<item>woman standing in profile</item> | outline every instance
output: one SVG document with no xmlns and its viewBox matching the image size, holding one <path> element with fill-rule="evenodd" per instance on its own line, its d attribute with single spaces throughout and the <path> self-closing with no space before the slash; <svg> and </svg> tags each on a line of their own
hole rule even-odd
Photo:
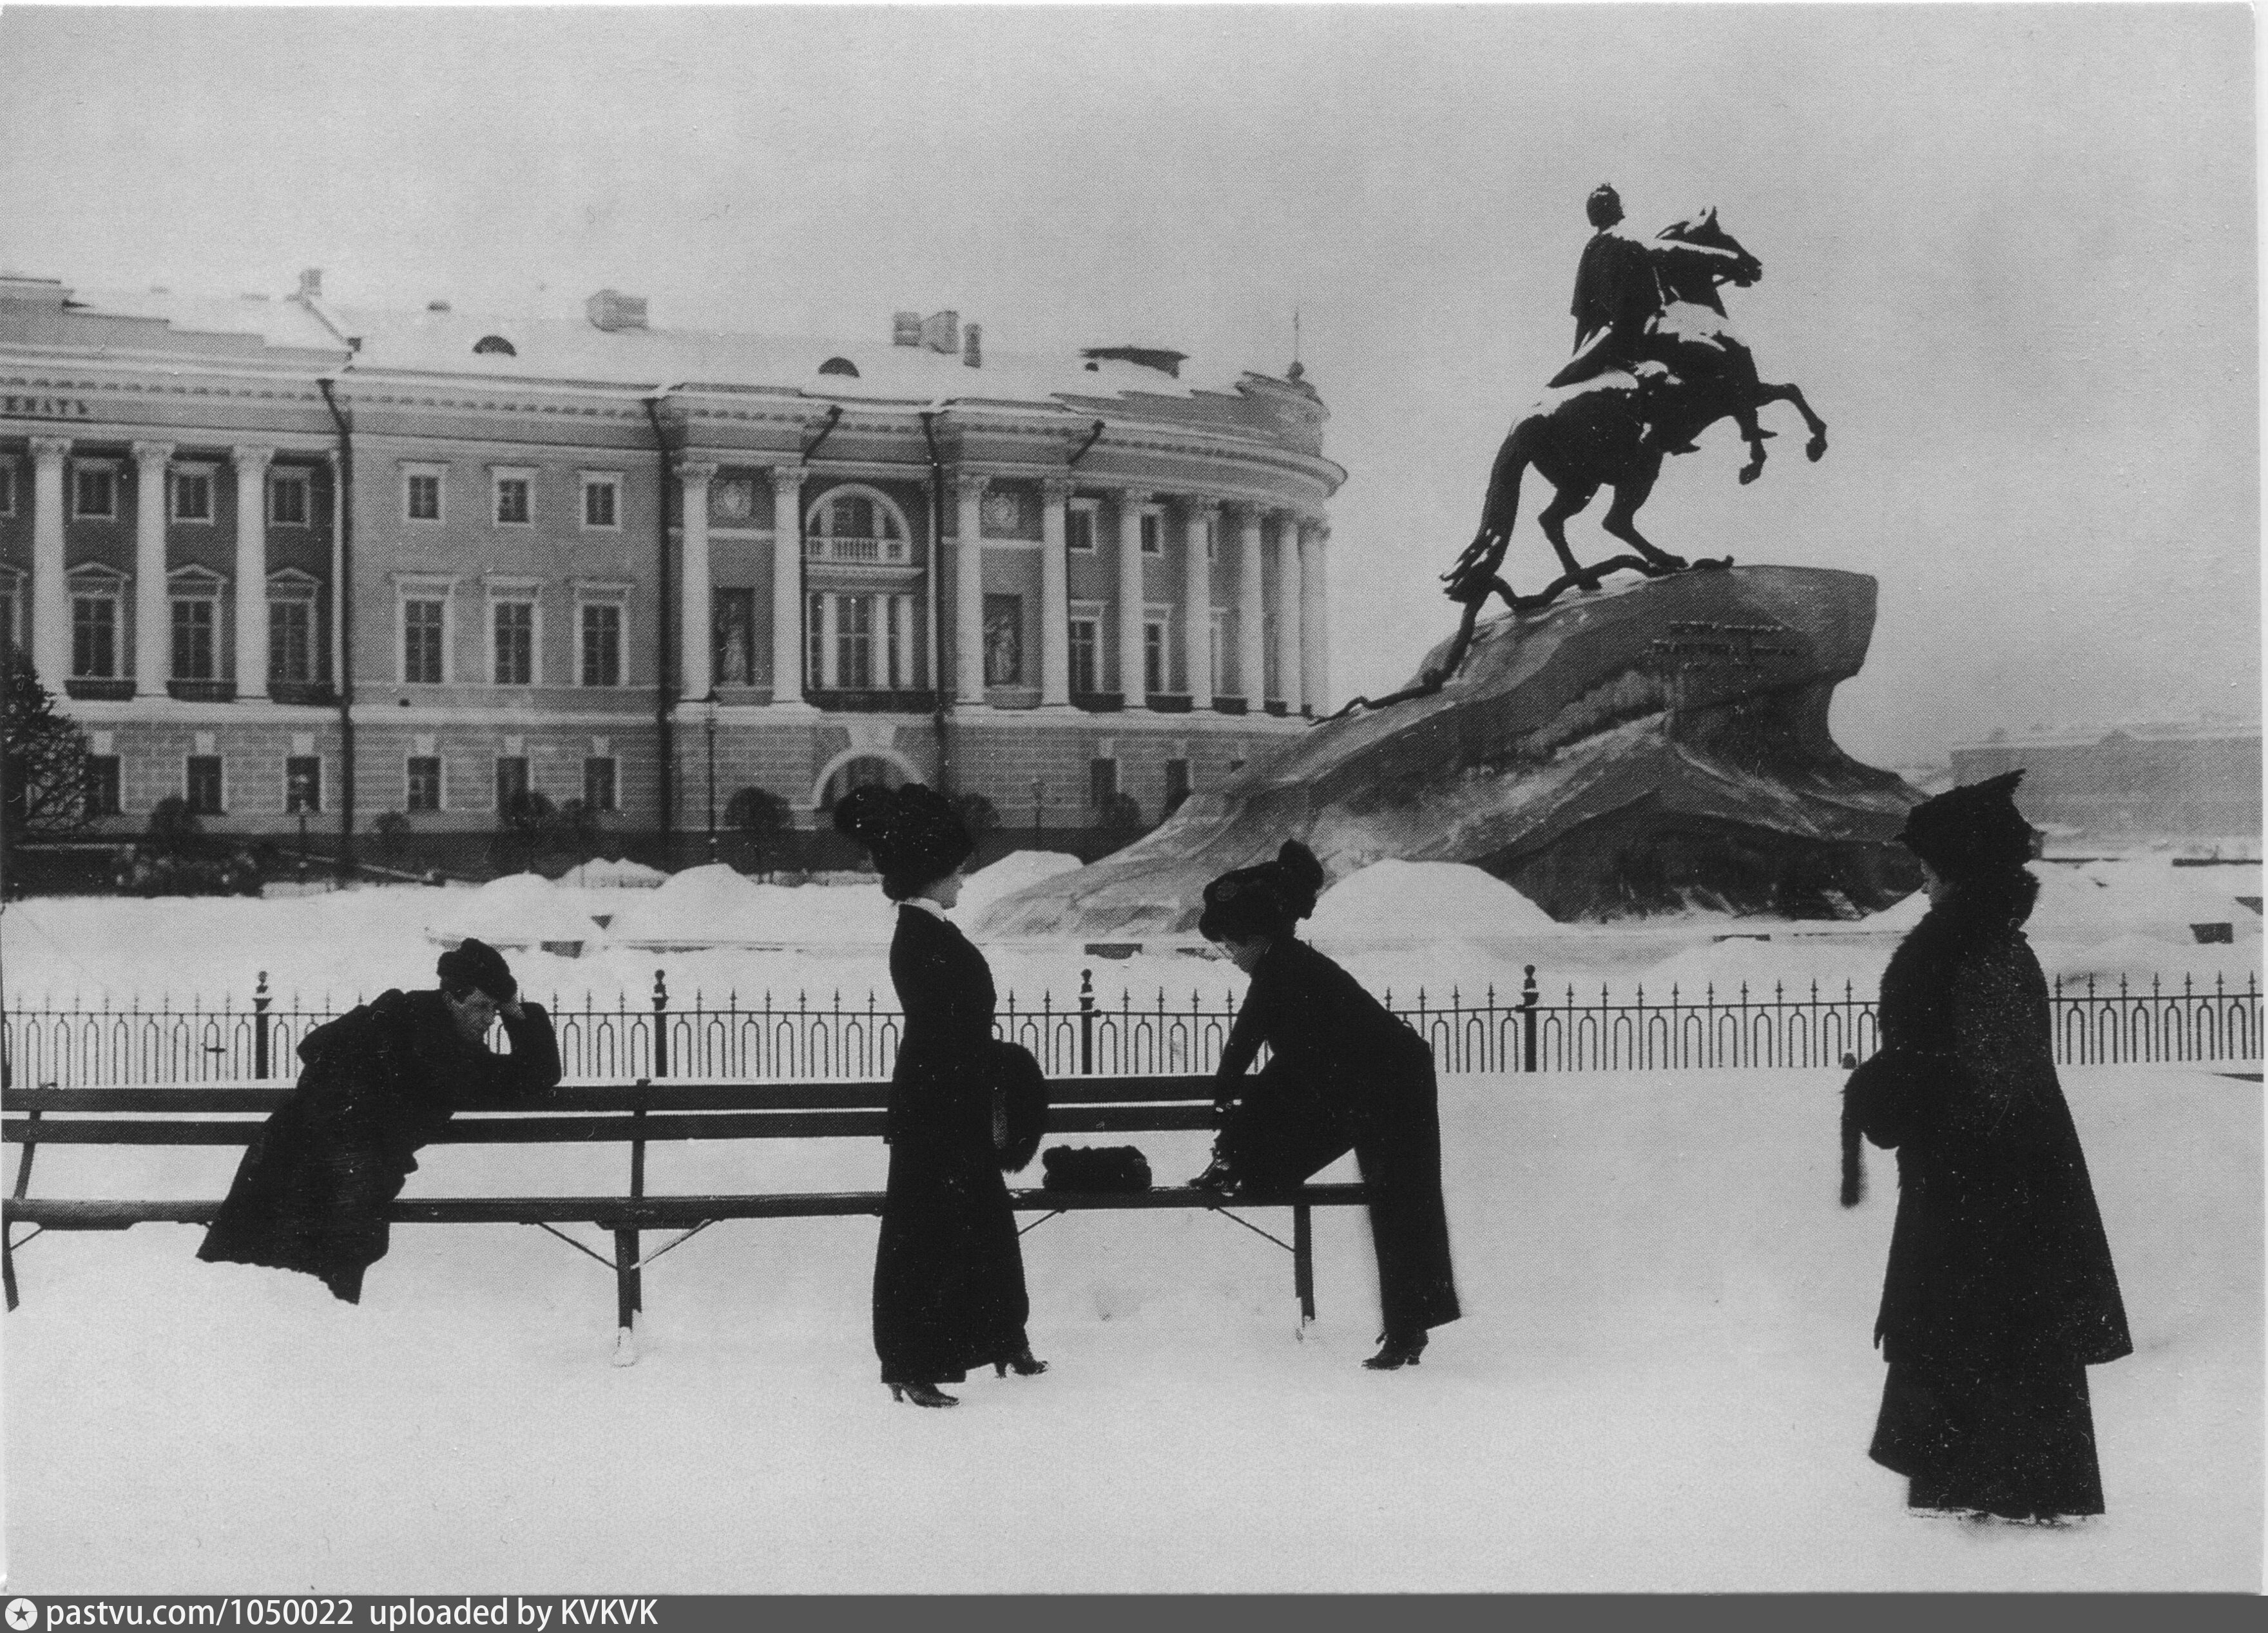
<svg viewBox="0 0 2268 1633">
<path fill-rule="evenodd" d="M 938 1386 L 963 1380 L 969 1367 L 989 1364 L 1027 1377 L 1047 1370 L 1032 1354 L 1026 1335 L 1028 1305 L 1019 1240 L 1001 1167 L 1019 1166 L 996 1110 L 998 1094 L 1014 1074 L 1016 1052 L 993 1038 L 995 989 L 986 960 L 943 915 L 956 902 L 973 842 L 950 802 L 923 784 L 853 790 L 836 806 L 835 825 L 869 851 L 899 912 L 889 955 L 891 976 L 905 1019 L 886 1124 L 890 1156 L 873 1283 L 873 1333 L 883 1380 L 895 1397 L 935 1409 L 959 1404 Z"/>
<path fill-rule="evenodd" d="M 1296 1186 L 1352 1147 L 1365 1183 L 1379 1278 L 1383 1347 L 1363 1365 L 1383 1371 L 1419 1364 L 1431 1329 L 1459 1318 L 1441 1184 L 1436 1077 L 1430 1048 L 1334 961 L 1293 937 L 1295 926 L 1313 912 L 1324 876 L 1316 857 L 1298 841 L 1286 841 L 1275 861 L 1224 874 L 1206 887 L 1199 930 L 1251 978 L 1217 1072 L 1221 1127 L 1211 1166 L 1192 1184 L 1228 1195 L 1277 1192 Z M 1244 1076 L 1264 1042 L 1271 1061 L 1249 1085 Z"/>
<path fill-rule="evenodd" d="M 2043 1522 L 2104 1511 L 2086 1370 L 2132 1352 L 2123 1304 L 2082 1150 L 2053 1064 L 2050 998 L 2043 973 L 2021 931 L 2039 888 L 2028 867 L 2033 834 L 2013 804 L 2017 772 L 1948 792 L 1914 807 L 1898 840 L 1920 858 L 1931 908 L 1895 953 L 1881 980 L 1879 1015 L 1883 1048 L 1850 1078 L 1844 1102 L 1844 1205 L 1860 1199 L 1859 1137 L 1898 1152 L 1899 1198 L 1875 1336 L 1889 1368 L 1871 1457 L 1909 1479 L 1910 1507 Z"/>
</svg>

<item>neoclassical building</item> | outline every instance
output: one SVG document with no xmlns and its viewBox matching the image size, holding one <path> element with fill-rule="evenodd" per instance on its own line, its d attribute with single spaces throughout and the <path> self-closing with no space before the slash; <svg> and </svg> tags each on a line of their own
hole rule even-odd
<svg viewBox="0 0 2268 1633">
<path fill-rule="evenodd" d="M 1325 407 L 1299 371 L 1204 378 L 1171 350 L 1108 346 L 1059 358 L 998 354 L 953 313 L 878 315 L 871 344 L 652 327 L 642 299 L 601 291 L 578 321 L 335 307 L 311 271 L 284 298 L 80 295 L 52 280 L 0 276 L 0 636 L 25 647 L 95 742 L 97 802 L 114 832 L 136 831 L 157 800 L 180 793 L 218 830 L 363 832 L 398 811 L 419 834 L 485 831 L 516 790 L 584 801 L 623 835 L 698 834 L 741 787 L 771 791 L 807 827 L 859 780 L 914 778 L 989 797 L 1012 828 L 1093 828 L 1122 794 L 1150 821 L 1313 717 L 1329 696 L 1326 504 L 1345 474 L 1321 453 Z"/>
</svg>

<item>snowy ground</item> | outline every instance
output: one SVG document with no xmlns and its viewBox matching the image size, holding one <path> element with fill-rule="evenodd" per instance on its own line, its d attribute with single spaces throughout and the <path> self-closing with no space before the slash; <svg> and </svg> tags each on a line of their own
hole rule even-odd
<svg viewBox="0 0 2268 1633">
<path fill-rule="evenodd" d="M 171 1226 L 40 1239 L 18 1257 L 25 1305 L 6 1319 L 7 1585 L 13 1592 L 461 1591 L 2258 1589 L 2262 1537 L 2262 1122 L 2260 1086 L 2185 1068 L 2102 1068 L 2065 1073 L 2116 1254 L 2139 1352 L 2092 1374 L 2110 1514 L 2075 1530 L 1979 1529 L 1907 1516 L 1900 1482 L 1864 1458 L 1882 1369 L 1867 1343 L 1896 1190 L 1889 1163 L 1870 1152 L 1870 1200 L 1848 1214 L 1836 1205 L 1835 1078 L 1796 1072 L 1449 1079 L 1444 1095 L 1447 1190 L 1467 1320 L 1441 1332 L 1418 1371 L 1366 1373 L 1376 1306 L 1359 1217 L 1318 1217 L 1320 1322 L 1298 1340 L 1285 1254 L 1220 1219 L 1178 1215 L 1063 1217 L 1026 1239 L 1042 1379 L 972 1379 L 952 1414 L 892 1405 L 876 1380 L 866 1325 L 871 1220 L 719 1225 L 647 1272 L 652 1323 L 638 1365 L 610 1368 L 611 1280 L 600 1268 L 528 1228 L 402 1227 L 357 1309 L 299 1276 L 195 1262 L 195 1232 Z M 792 1149 L 657 1151 L 653 1187 L 879 1184 L 880 1147 L 833 1141 Z M 45 1150 L 38 1177 L 47 1195 L 217 1192 L 233 1153 Z M 439 1148 L 413 1183 L 420 1192 L 619 1184 L 621 1153 Z M 1194 1170 L 1192 1136 L 1145 1140 L 1164 1178 Z"/>
</svg>

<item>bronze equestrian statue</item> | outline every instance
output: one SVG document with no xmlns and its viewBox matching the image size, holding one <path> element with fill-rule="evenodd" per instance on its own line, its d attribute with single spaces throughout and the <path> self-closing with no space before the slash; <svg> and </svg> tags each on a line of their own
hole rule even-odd
<svg viewBox="0 0 2268 1633">
<path fill-rule="evenodd" d="M 1815 462 L 1827 451 L 1826 428 L 1795 385 L 1762 382 L 1749 348 L 1727 327 L 1719 285 L 1750 286 L 1762 276 L 1762 263 L 1719 224 L 1713 206 L 1671 224 L 1650 239 L 1624 230 L 1622 202 L 1612 186 L 1601 186 L 1586 202 L 1594 232 L 1579 265 L 1572 310 L 1577 324 L 1574 354 L 1550 382 L 1546 396 L 1512 428 L 1494 460 L 1477 534 L 1444 578 L 1448 596 L 1464 606 L 1458 634 L 1440 663 L 1427 669 L 1411 688 L 1380 699 L 1353 698 L 1338 714 L 1433 694 L 1462 666 L 1481 607 L 1495 593 L 1514 612 L 1539 610 L 1573 587 L 1594 592 L 1607 574 L 1627 568 L 1653 577 L 1696 567 L 1729 567 L 1730 557 L 1692 563 L 1651 543 L 1634 524 L 1668 455 L 1696 451 L 1694 438 L 1719 418 L 1733 417 L 1749 451 L 1738 479 L 1750 483 L 1762 473 L 1769 432 L 1758 426 L 1756 409 L 1774 401 L 1793 404 L 1811 432 L 1805 452 Z M 1556 496 L 1536 518 L 1563 565 L 1563 575 L 1534 596 L 1519 596 L 1498 574 L 1516 518 L 1521 475 L 1531 467 L 1553 484 Z M 1634 550 L 1586 568 L 1576 561 L 1565 540 L 1565 523 L 1587 507 L 1603 486 L 1615 491 L 1602 526 Z"/>
</svg>

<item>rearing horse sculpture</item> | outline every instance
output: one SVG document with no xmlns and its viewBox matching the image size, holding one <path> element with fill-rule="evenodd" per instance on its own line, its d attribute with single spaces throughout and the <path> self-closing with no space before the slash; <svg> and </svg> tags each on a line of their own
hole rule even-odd
<svg viewBox="0 0 2268 1633">
<path fill-rule="evenodd" d="M 1735 259 L 1660 257 L 1657 265 L 1668 302 L 1650 329 L 1640 364 L 1550 392 L 1512 428 L 1495 459 L 1476 536 L 1444 577 L 1447 594 L 1466 607 L 1460 630 L 1446 658 L 1399 698 L 1435 691 L 1462 662 L 1479 611 L 1492 592 L 1515 611 L 1541 607 L 1573 585 L 1594 592 L 1605 574 L 1627 567 L 1654 576 L 1685 569 L 1686 560 L 1656 547 L 1639 532 L 1634 519 L 1659 479 L 1662 460 L 1720 418 L 1733 416 L 1750 450 L 1741 482 L 1754 482 L 1765 460 L 1756 409 L 1769 401 L 1793 403 L 1811 431 L 1806 454 L 1816 461 L 1827 449 L 1826 428 L 1794 385 L 1761 382 L 1749 351 L 1727 327 L 1716 284 L 1727 280 L 1744 288 L 1762 275 L 1762 265 L 1719 225 L 1712 208 L 1666 228 L 1658 239 L 1733 252 Z M 1556 496 L 1536 518 L 1565 569 L 1563 577 L 1537 595 L 1521 598 L 1498 575 L 1516 518 L 1521 475 L 1531 467 L 1553 484 Z M 1585 568 L 1576 561 L 1565 540 L 1565 523 L 1587 507 L 1602 486 L 1615 490 L 1602 526 L 1636 551 Z"/>
</svg>

